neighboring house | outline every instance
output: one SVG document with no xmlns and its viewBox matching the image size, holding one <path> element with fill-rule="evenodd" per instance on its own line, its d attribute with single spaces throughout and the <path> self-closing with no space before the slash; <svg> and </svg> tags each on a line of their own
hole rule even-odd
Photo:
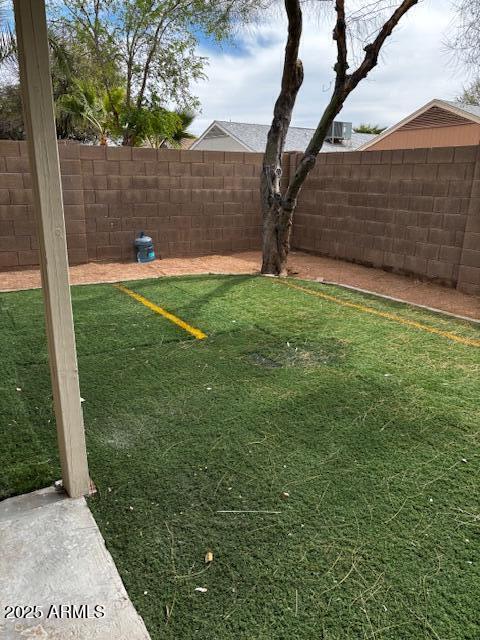
<svg viewBox="0 0 480 640">
<path fill-rule="evenodd" d="M 259 152 L 265 151 L 269 125 L 230 122 L 214 120 L 192 145 L 190 149 L 201 150 Z M 375 135 L 351 132 L 351 124 L 346 126 L 347 137 L 331 142 L 325 141 L 320 152 L 352 151 L 376 137 Z M 310 128 L 290 127 L 286 138 L 285 151 L 304 151 L 315 130 Z"/>
<path fill-rule="evenodd" d="M 480 144 L 480 107 L 466 104 L 437 99 L 434 99 L 395 125 L 385 130 L 374 139 L 363 144 L 359 149 L 372 151 L 381 150 L 460 146 L 467 146 Z"/>
</svg>

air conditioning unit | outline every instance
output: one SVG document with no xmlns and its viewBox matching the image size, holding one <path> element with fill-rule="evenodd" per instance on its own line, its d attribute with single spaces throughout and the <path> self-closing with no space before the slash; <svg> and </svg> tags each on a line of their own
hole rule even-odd
<svg viewBox="0 0 480 640">
<path fill-rule="evenodd" d="M 331 124 L 326 136 L 326 141 L 331 143 L 335 143 L 351 139 L 352 133 L 352 123 L 335 121 Z"/>
</svg>

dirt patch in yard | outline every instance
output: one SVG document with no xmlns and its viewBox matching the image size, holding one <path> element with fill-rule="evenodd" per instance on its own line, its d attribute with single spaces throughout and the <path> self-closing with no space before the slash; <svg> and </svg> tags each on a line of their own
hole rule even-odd
<svg viewBox="0 0 480 640">
<path fill-rule="evenodd" d="M 390 296 L 409 303 L 422 305 L 458 315 L 480 320 L 480 299 L 440 285 L 419 281 L 412 278 L 352 263 L 295 251 L 291 253 L 289 263 L 292 275 L 301 278 L 315 280 L 319 279 L 366 290 L 377 294 Z M 251 274 L 258 273 L 261 261 L 259 251 L 251 251 L 222 255 L 213 255 L 184 258 L 169 258 L 146 264 L 130 263 L 90 263 L 70 267 L 71 284 L 92 284 L 96 283 L 125 281 L 164 276 L 213 273 L 224 274 Z M 0 291 L 37 288 L 41 286 L 39 269 L 4 272 L 0 273 Z"/>
</svg>

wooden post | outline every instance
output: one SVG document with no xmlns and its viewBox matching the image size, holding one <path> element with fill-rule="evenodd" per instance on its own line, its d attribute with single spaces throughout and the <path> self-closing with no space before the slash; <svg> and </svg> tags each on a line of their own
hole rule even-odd
<svg viewBox="0 0 480 640">
<path fill-rule="evenodd" d="M 62 192 L 49 61 L 49 50 L 44 0 L 14 0 L 16 31 L 25 124 L 27 135 L 34 200 L 34 208 L 37 222 L 42 280 L 46 317 L 46 326 L 53 396 L 64 488 L 71 497 L 76 497 L 89 493 L 89 478 L 83 419 L 81 403 L 69 281 L 66 239 Z"/>
</svg>

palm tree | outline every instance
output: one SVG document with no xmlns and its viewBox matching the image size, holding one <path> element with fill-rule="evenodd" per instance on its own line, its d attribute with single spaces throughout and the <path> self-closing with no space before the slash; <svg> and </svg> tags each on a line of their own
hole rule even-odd
<svg viewBox="0 0 480 640">
<path fill-rule="evenodd" d="M 183 140 L 191 140 L 196 139 L 196 136 L 189 132 L 188 129 L 191 125 L 195 119 L 196 115 L 193 111 L 186 109 L 179 109 L 175 111 L 181 121 L 182 125 L 173 135 L 169 141 L 173 147 L 180 148 L 182 145 Z"/>
<path fill-rule="evenodd" d="M 94 131 L 101 145 L 107 145 L 108 127 L 108 115 L 103 98 L 99 96 L 94 87 L 86 82 L 78 82 L 73 93 L 65 94 L 59 97 L 56 104 L 58 115 L 66 114 L 71 117 L 74 122 L 81 125 L 85 124 Z"/>
</svg>

